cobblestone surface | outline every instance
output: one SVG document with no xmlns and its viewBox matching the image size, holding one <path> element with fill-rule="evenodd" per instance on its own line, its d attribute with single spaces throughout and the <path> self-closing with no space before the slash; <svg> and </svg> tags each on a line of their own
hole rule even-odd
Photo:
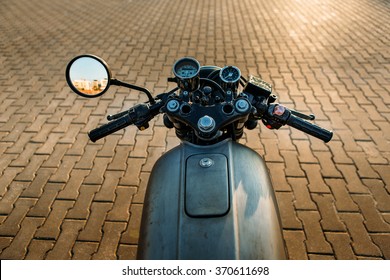
<svg viewBox="0 0 390 280">
<path fill-rule="evenodd" d="M 204 65 L 237 65 L 244 75 L 259 74 L 273 85 L 283 104 L 301 111 L 317 115 L 317 123 L 334 131 L 334 139 L 327 145 L 287 126 L 275 132 L 262 127 L 247 132 L 241 141 L 263 155 L 270 170 L 280 206 L 288 254 L 291 259 L 390 259 L 390 32 L 390 2 L 386 0 L 292 0 L 250 0 L 234 1 L 212 0 L 187 1 L 173 0 L 76 0 L 71 2 L 55 0 L 2 0 L 0 9 L 0 259 L 134 259 L 136 254 L 143 200 L 147 181 L 153 164 L 160 155 L 179 143 L 173 132 L 163 127 L 161 116 L 153 121 L 149 129 L 142 132 L 130 127 L 96 143 L 89 142 L 86 132 L 105 122 L 105 115 L 126 109 L 146 98 L 137 92 L 115 87 L 101 98 L 86 100 L 74 95 L 66 84 L 64 73 L 68 60 L 79 54 L 92 53 L 105 58 L 118 79 L 148 87 L 155 94 L 171 88 L 166 81 L 174 61 L 183 56 L 194 56 Z"/>
</svg>

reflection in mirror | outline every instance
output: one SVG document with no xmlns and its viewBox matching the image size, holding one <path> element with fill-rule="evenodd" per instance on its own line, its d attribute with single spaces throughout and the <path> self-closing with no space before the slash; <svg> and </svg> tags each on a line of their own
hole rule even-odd
<svg viewBox="0 0 390 280">
<path fill-rule="evenodd" d="M 83 56 L 74 60 L 69 69 L 69 74 L 70 81 L 76 93 L 80 93 L 84 96 L 89 97 L 94 97 L 99 95 L 103 93 L 107 88 L 109 84 L 110 75 L 105 65 L 100 61 L 96 58 L 88 56 Z"/>
</svg>

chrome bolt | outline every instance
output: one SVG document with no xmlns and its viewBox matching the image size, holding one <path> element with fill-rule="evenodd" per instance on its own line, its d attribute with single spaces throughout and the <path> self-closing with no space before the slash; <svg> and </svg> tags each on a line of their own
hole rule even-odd
<svg viewBox="0 0 390 280">
<path fill-rule="evenodd" d="M 171 112 L 176 112 L 179 108 L 180 105 L 178 101 L 176 100 L 170 100 L 167 104 L 167 110 Z"/>
<path fill-rule="evenodd" d="M 237 111 L 241 113 L 245 113 L 249 109 L 249 105 L 248 101 L 244 100 L 245 99 L 241 99 L 237 101 L 235 105 Z"/>
<path fill-rule="evenodd" d="M 215 120 L 211 117 L 206 115 L 199 119 L 198 124 L 198 128 L 203 132 L 211 132 L 215 127 Z"/>
</svg>

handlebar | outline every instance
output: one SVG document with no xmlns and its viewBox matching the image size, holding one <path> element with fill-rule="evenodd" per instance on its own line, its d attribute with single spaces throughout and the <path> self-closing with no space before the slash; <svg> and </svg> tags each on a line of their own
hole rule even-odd
<svg viewBox="0 0 390 280">
<path fill-rule="evenodd" d="M 274 128 L 278 129 L 283 125 L 288 125 L 304 132 L 319 139 L 320 139 L 326 143 L 331 140 L 333 136 L 333 132 L 327 130 L 307 121 L 300 117 L 296 116 L 296 115 L 308 117 L 309 119 L 315 116 L 306 116 L 301 113 L 293 111 L 281 105 L 277 104 L 270 104 L 263 118 L 263 122 L 270 128 Z"/>
<path fill-rule="evenodd" d="M 126 127 L 132 124 L 133 124 L 133 120 L 129 112 L 128 114 L 110 122 L 90 131 L 88 134 L 89 137 L 92 142 L 95 142 L 100 139 L 106 136 Z"/>
<path fill-rule="evenodd" d="M 260 117 L 268 128 L 277 129 L 286 124 L 324 141 L 326 143 L 330 141 L 333 136 L 333 132 L 320 127 L 303 119 L 300 115 L 309 119 L 313 119 L 314 116 L 309 116 L 296 112 L 276 103 L 266 105 L 263 102 L 261 107 L 254 105 L 260 114 Z M 128 126 L 133 124 L 142 130 L 148 127 L 148 122 L 156 115 L 162 112 L 159 110 L 166 105 L 168 93 L 159 96 L 160 102 L 154 103 L 153 105 L 139 104 L 133 107 L 129 110 L 108 117 L 110 122 L 90 131 L 88 134 L 91 141 L 94 142 L 104 137 Z M 199 121 L 195 115 L 179 114 L 179 121 L 183 118 L 184 123 L 196 129 L 196 125 Z M 224 116 L 228 113 L 224 112 L 216 116 L 219 125 L 223 125 L 224 121 L 223 117 L 230 117 L 231 122 L 233 117 L 237 120 L 241 117 L 246 117 L 241 114 L 231 114 L 228 116 Z M 204 109 L 199 110 L 199 116 L 208 115 L 213 115 L 211 109 L 202 108 Z M 187 119 L 192 116 L 195 125 Z M 252 112 L 248 107 L 247 114 Z"/>
<path fill-rule="evenodd" d="M 322 140 L 326 143 L 330 141 L 331 140 L 333 136 L 333 132 L 320 127 L 314 124 L 304 120 L 291 114 L 290 115 L 290 116 L 287 120 L 286 124 L 313 136 Z"/>
</svg>

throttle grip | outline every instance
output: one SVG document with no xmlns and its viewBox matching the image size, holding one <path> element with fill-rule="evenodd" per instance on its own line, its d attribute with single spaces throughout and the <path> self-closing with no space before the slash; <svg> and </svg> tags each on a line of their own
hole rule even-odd
<svg viewBox="0 0 390 280">
<path fill-rule="evenodd" d="M 127 114 L 127 115 L 103 125 L 102 126 L 92 130 L 88 133 L 88 135 L 91 141 L 94 142 L 106 136 L 126 127 L 132 124 L 133 124 L 133 122 L 130 116 L 130 114 Z"/>
<path fill-rule="evenodd" d="M 333 136 L 333 132 L 320 127 L 304 120 L 291 114 L 287 120 L 286 124 L 304 132 L 322 140 L 326 143 L 330 141 L 331 140 Z"/>
</svg>

